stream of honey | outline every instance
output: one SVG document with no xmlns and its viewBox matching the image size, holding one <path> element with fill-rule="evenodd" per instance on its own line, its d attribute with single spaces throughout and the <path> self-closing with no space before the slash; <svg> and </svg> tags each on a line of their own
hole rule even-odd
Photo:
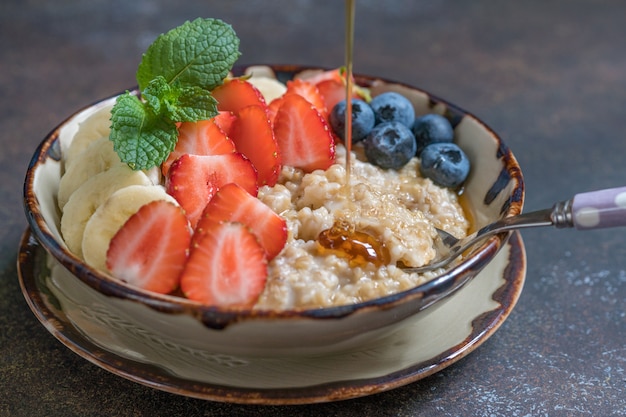
<svg viewBox="0 0 626 417">
<path fill-rule="evenodd" d="M 355 225 L 346 218 L 335 221 L 332 227 L 321 232 L 317 240 L 322 253 L 333 253 L 339 256 L 347 257 L 353 265 L 363 265 L 369 263 L 379 266 L 389 263 L 389 253 L 386 247 L 377 239 L 366 232 L 356 230 Z M 351 201 L 351 187 L 350 182 L 351 178 L 352 121 L 353 72 L 354 21 L 355 17 L 355 0 L 345 0 L 345 24 L 346 28 L 345 39 L 345 59 L 346 99 L 344 145 L 346 149 L 346 178 L 343 191 L 347 194 L 348 201 Z"/>
<path fill-rule="evenodd" d="M 345 137 L 344 144 L 346 148 L 346 188 L 348 193 L 350 193 L 351 164 L 352 134 L 352 99 L 351 101 L 353 86 L 353 58 L 354 36 L 355 0 L 346 0 L 345 22 L 346 26 L 345 43 L 346 91 L 345 131 Z"/>
</svg>

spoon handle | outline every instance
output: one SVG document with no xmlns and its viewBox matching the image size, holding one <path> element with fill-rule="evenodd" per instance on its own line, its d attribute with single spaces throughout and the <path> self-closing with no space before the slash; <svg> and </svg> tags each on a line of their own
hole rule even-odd
<svg viewBox="0 0 626 417">
<path fill-rule="evenodd" d="M 626 187 L 613 188 L 577 194 L 572 198 L 572 221 L 575 228 L 582 230 L 598 229 L 611 227 L 626 226 Z"/>
</svg>

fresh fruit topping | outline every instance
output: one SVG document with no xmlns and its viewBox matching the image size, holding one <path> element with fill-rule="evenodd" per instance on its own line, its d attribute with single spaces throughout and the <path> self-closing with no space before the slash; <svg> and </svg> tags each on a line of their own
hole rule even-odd
<svg viewBox="0 0 626 417">
<path fill-rule="evenodd" d="M 326 103 L 318 88 L 312 83 L 299 79 L 287 81 L 287 89 L 286 93 L 294 93 L 303 97 L 317 109 L 323 117 L 327 117 L 329 108 L 326 107 Z"/>
<path fill-rule="evenodd" d="M 223 84 L 212 91 L 212 95 L 218 101 L 218 110 L 223 111 L 229 111 L 234 113 L 238 113 L 240 109 L 252 105 L 258 105 L 262 107 L 266 107 L 266 102 L 261 92 L 249 82 L 243 79 L 235 78 L 226 80 Z"/>
<path fill-rule="evenodd" d="M 375 118 L 373 110 L 365 101 L 358 99 L 352 99 L 352 143 L 356 143 L 364 139 L 371 131 L 375 124 Z M 330 124 L 334 132 L 343 140 L 345 140 L 345 132 L 346 112 L 347 104 L 346 100 L 341 100 L 332 110 L 329 119 Z"/>
<path fill-rule="evenodd" d="M 434 143 L 425 147 L 421 154 L 421 158 L 420 171 L 423 176 L 430 179 L 437 184 L 444 187 L 455 188 L 460 186 L 468 176 L 470 168 L 470 163 L 468 157 L 459 146 L 454 143 Z"/>
<path fill-rule="evenodd" d="M 304 74 L 303 79 L 316 86 L 323 98 L 327 109 L 330 112 L 339 101 L 346 99 L 346 69 L 342 67 L 335 69 L 326 71 L 318 72 L 314 74 Z M 353 84 L 352 98 L 357 98 L 369 102 L 371 98 L 369 90 L 354 83 Z"/>
<path fill-rule="evenodd" d="M 454 131 L 448 119 L 440 115 L 432 113 L 434 114 L 427 114 L 417 118 L 416 119 L 412 128 L 412 131 L 415 137 L 417 146 L 416 154 L 419 158 L 423 149 L 427 146 L 433 143 L 451 143 L 454 139 Z"/>
<path fill-rule="evenodd" d="M 215 116 L 218 110 L 216 100 L 209 92 L 221 84 L 239 56 L 239 40 L 231 26 L 217 19 L 196 19 L 159 36 L 143 55 L 136 76 L 141 94 L 138 96 L 128 92 L 119 96 L 112 110 L 110 139 L 114 142 L 116 151 L 122 161 L 134 169 L 147 169 L 160 165 L 174 148 L 178 135 L 176 122 L 206 120 Z"/>
<path fill-rule="evenodd" d="M 338 102 L 346 99 L 346 86 L 343 80 L 328 79 L 320 82 L 316 84 L 317 87 L 324 100 L 327 109 L 333 109 Z M 353 98 L 360 98 L 355 94 L 353 93 Z"/>
<path fill-rule="evenodd" d="M 268 261 L 274 258 L 283 248 L 287 240 L 287 230 L 286 221 L 260 200 L 252 196 L 237 184 L 231 183 L 221 187 L 206 207 L 197 225 L 194 236 L 194 242 L 197 236 L 201 236 L 212 228 L 211 223 L 225 221 L 239 222 L 247 226 L 255 235 L 266 252 Z M 242 251 L 241 256 L 246 256 Z"/>
<path fill-rule="evenodd" d="M 268 104 L 267 108 L 267 112 L 268 118 L 273 127 L 275 119 L 275 118 L 278 111 L 283 102 L 284 96 L 282 96 L 277 98 Z"/>
<path fill-rule="evenodd" d="M 232 153 L 236 151 L 234 143 L 215 122 L 215 119 L 192 122 L 184 122 L 179 127 L 179 137 L 176 146 L 167 159 L 162 165 L 162 171 L 165 176 L 171 164 L 177 159 L 184 154 L 202 155 L 212 155 Z"/>
<path fill-rule="evenodd" d="M 335 81 L 344 82 L 346 70 L 344 66 L 339 68 L 331 69 L 332 70 L 317 71 L 314 73 L 310 73 L 304 74 L 303 79 L 313 84 L 318 84 L 324 81 L 329 80 Z"/>
<path fill-rule="evenodd" d="M 375 115 L 377 124 L 394 121 L 400 122 L 410 129 L 413 125 L 415 118 L 415 111 L 411 102 L 404 96 L 396 92 L 389 91 L 381 94 L 373 98 L 370 103 Z"/>
<path fill-rule="evenodd" d="M 217 155 L 183 155 L 171 165 L 166 182 L 167 192 L 174 197 L 185 211 L 192 227 L 195 227 L 205 207 L 221 186 L 233 182 L 238 184 L 252 195 L 256 196 L 258 190 L 257 183 L 257 173 L 251 162 L 239 152 L 227 154 Z"/>
<path fill-rule="evenodd" d="M 286 91 L 286 86 L 275 78 L 271 76 L 258 76 L 254 75 L 247 80 L 256 87 L 262 94 L 266 102 L 269 103 L 275 99 L 283 95 Z"/>
<path fill-rule="evenodd" d="M 220 111 L 213 119 L 216 125 L 228 136 L 230 136 L 231 129 L 233 124 L 236 117 L 234 113 L 227 111 Z"/>
<path fill-rule="evenodd" d="M 238 112 L 235 120 L 233 123 L 231 136 L 238 152 L 243 153 L 252 163 L 257 171 L 258 175 L 257 182 L 259 186 L 267 185 L 272 186 L 276 184 L 281 170 L 281 157 L 272 126 L 265 109 L 257 105 L 253 105 L 242 108 Z"/>
<path fill-rule="evenodd" d="M 333 136 L 325 120 L 315 108 L 304 98 L 296 94 L 286 94 L 277 112 L 274 122 L 274 132 L 281 154 L 283 164 L 299 168 L 307 172 L 311 172 L 317 169 L 326 169 L 335 162 L 335 146 Z"/>
<path fill-rule="evenodd" d="M 79 123 L 77 131 L 68 147 L 64 147 L 63 151 L 63 155 L 65 170 L 68 170 L 80 154 L 93 142 L 103 137 L 108 138 L 110 133 L 111 106 L 109 105 L 100 108 L 84 120 Z"/>
<path fill-rule="evenodd" d="M 86 223 L 83 233 L 82 250 L 84 261 L 92 267 L 99 270 L 106 271 L 106 259 L 111 240 L 129 218 L 133 215 L 144 205 L 156 200 L 165 200 L 178 205 L 175 199 L 166 192 L 165 188 L 159 185 L 129 185 L 114 192 L 100 205 Z"/>
<path fill-rule="evenodd" d="M 113 149 L 113 144 L 106 137 L 102 137 L 90 143 L 87 147 L 64 173 L 60 180 L 57 196 L 58 207 L 62 210 L 72 194 L 86 181 L 93 176 L 105 171 L 116 165 L 123 165 L 120 161 L 118 156 Z"/>
<path fill-rule="evenodd" d="M 212 222 L 192 248 L 187 262 L 181 277 L 180 287 L 186 297 L 207 305 L 223 307 L 238 307 L 242 308 L 251 307 L 256 301 L 263 290 L 267 279 L 267 261 L 265 251 L 258 241 L 255 235 L 244 224 L 233 222 Z"/>
<path fill-rule="evenodd" d="M 73 192 L 63 208 L 60 225 L 63 238 L 68 247 L 75 255 L 82 257 L 82 247 L 84 232 L 87 223 L 97 209 L 115 192 L 127 186 L 136 185 L 151 186 L 153 181 L 142 171 L 133 171 L 126 165 L 120 163 L 104 171 L 92 176 Z"/>
<path fill-rule="evenodd" d="M 169 293 L 178 287 L 180 275 L 186 263 L 191 236 L 191 230 L 186 217 L 181 208 L 169 202 L 162 200 L 157 200 L 144 205 L 133 215 L 129 218 L 111 240 L 106 256 L 106 265 L 109 271 L 117 278 L 139 288 L 159 293 Z"/>
<path fill-rule="evenodd" d="M 397 169 L 405 165 L 415 154 L 416 146 L 415 139 L 410 129 L 400 122 L 394 121 L 379 124 L 375 126 L 367 137 L 363 141 L 365 154 L 369 162 L 384 168 L 390 168 Z"/>
</svg>

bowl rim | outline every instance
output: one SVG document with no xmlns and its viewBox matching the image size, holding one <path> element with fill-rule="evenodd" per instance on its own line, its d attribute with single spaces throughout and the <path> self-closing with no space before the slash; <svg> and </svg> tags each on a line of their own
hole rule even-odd
<svg viewBox="0 0 626 417">
<path fill-rule="evenodd" d="M 419 303 L 418 311 L 425 309 L 441 298 L 449 296 L 461 287 L 494 257 L 509 237 L 511 232 L 507 232 L 494 236 L 478 247 L 457 265 L 437 277 L 422 284 L 400 292 L 352 304 L 336 306 L 301 309 L 273 310 L 249 308 L 225 308 L 205 305 L 179 296 L 153 293 L 139 289 L 91 268 L 57 241 L 49 228 L 39 208 L 38 199 L 34 192 L 35 168 L 50 158 L 60 161 L 60 153 L 55 150 L 62 127 L 80 113 L 92 107 L 114 98 L 123 91 L 85 105 L 67 117 L 47 134 L 37 147 L 28 165 L 23 188 L 24 209 L 29 226 L 48 253 L 55 257 L 74 275 L 89 286 L 105 295 L 138 302 L 164 313 L 191 315 L 209 327 L 221 329 L 234 322 L 262 319 L 295 319 L 299 318 L 322 319 L 335 319 L 370 310 L 391 309 L 401 304 L 413 302 Z M 483 128 L 496 141 L 498 156 L 504 165 L 502 171 L 509 173 L 505 184 L 514 183 L 511 196 L 502 211 L 505 217 L 521 214 L 525 192 L 523 176 L 519 165 L 512 152 L 496 133 L 479 118 L 458 106 L 415 86 L 381 77 L 358 74 L 354 74 L 356 84 L 368 87 L 378 81 L 405 87 L 424 94 L 429 98 L 431 105 L 443 105 L 450 114 L 459 118 L 469 117 Z M 270 67 L 274 72 L 295 74 L 310 70 L 329 70 L 323 67 L 299 65 L 253 64 L 233 67 L 234 75 L 242 75 L 246 68 L 259 65 Z M 125 91 L 137 91 L 133 88 Z"/>
</svg>

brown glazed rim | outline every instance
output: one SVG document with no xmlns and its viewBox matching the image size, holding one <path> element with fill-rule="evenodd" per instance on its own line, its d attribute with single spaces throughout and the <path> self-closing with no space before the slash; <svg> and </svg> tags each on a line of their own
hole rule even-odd
<svg viewBox="0 0 626 417">
<path fill-rule="evenodd" d="M 196 318 L 209 327 L 219 329 L 235 322 L 259 319 L 295 319 L 299 318 L 336 319 L 367 310 L 388 309 L 406 303 L 417 303 L 415 310 L 422 310 L 438 300 L 453 293 L 484 267 L 497 253 L 511 233 L 504 233 L 491 238 L 474 251 L 472 255 L 437 278 L 411 289 L 398 293 L 350 305 L 311 309 L 299 309 L 280 311 L 209 307 L 181 297 L 151 293 L 135 288 L 89 267 L 58 242 L 48 227 L 39 208 L 39 203 L 34 191 L 34 174 L 37 167 L 49 158 L 60 160 L 58 140 L 61 127 L 78 113 L 102 101 L 100 100 L 84 107 L 70 116 L 48 134 L 37 148 L 28 166 L 24 186 L 24 207 L 28 222 L 35 236 L 47 251 L 83 282 L 105 295 L 139 302 L 164 313 L 189 315 Z M 484 127 L 498 145 L 498 156 L 504 165 L 499 178 L 485 197 L 486 201 L 496 196 L 510 180 L 514 182 L 513 192 L 501 210 L 505 217 L 521 214 L 524 197 L 524 183 L 520 168 L 513 154 L 494 131 L 476 117 L 460 108 L 421 89 L 398 82 L 377 77 L 354 75 L 358 85 L 370 86 L 379 81 L 404 86 L 427 95 L 433 108 L 437 104 L 446 106 L 446 115 L 455 126 L 464 117 L 469 116 Z M 287 65 L 270 65 L 279 80 L 290 79 L 296 74 L 305 70 L 324 68 Z M 241 75 L 249 65 L 233 69 L 234 75 Z"/>
</svg>

